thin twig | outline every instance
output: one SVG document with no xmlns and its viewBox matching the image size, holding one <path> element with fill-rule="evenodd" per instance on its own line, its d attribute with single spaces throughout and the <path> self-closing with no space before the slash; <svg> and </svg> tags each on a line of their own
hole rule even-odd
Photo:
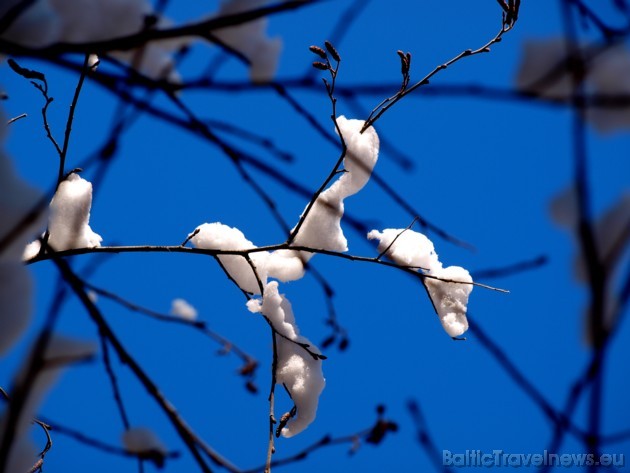
<svg viewBox="0 0 630 473">
<path fill-rule="evenodd" d="M 269 405 L 269 429 L 267 454 L 264 473 L 271 473 L 272 456 L 275 452 L 274 441 L 274 433 L 276 421 L 275 416 L 275 391 L 278 362 L 278 358 L 276 330 L 269 320 L 268 322 L 271 328 L 272 342 L 272 348 L 271 383 L 268 399 Z"/>
<path fill-rule="evenodd" d="M 107 339 L 103 333 L 99 330 L 99 337 L 101 344 L 102 357 L 104 366 L 112 389 L 114 398 L 124 429 L 129 431 L 130 424 L 119 386 L 117 377 L 113 370 L 109 354 L 109 348 Z"/>
<path fill-rule="evenodd" d="M 336 105 L 337 101 L 334 95 L 335 92 L 336 80 L 340 64 L 340 61 L 333 59 L 335 66 L 332 65 L 327 54 L 326 56 L 325 63 L 313 63 L 316 64 L 323 64 L 330 75 L 331 79 L 330 83 L 324 79 L 323 80 L 331 105 L 331 118 L 338 133 L 339 138 L 342 150 L 340 155 L 327 177 L 312 196 L 295 227 L 291 231 L 286 242 L 287 245 L 291 245 L 297 236 L 301 228 L 317 200 L 328 185 L 336 175 L 338 170 L 346 155 L 347 151 L 347 147 L 342 133 L 337 121 Z"/>
<path fill-rule="evenodd" d="M 476 270 L 471 273 L 474 279 L 486 279 L 501 278 L 540 268 L 548 263 L 549 259 L 546 255 L 541 255 L 535 258 L 514 263 L 505 266 L 485 269 Z"/>
<path fill-rule="evenodd" d="M 232 255 L 237 256 L 244 256 L 251 253 L 288 249 L 326 255 L 348 260 L 382 265 L 394 268 L 413 275 L 421 279 L 427 278 L 450 283 L 470 285 L 476 286 L 502 293 L 509 293 L 508 290 L 473 281 L 469 282 L 443 278 L 418 272 L 416 267 L 406 266 L 373 257 L 364 257 L 328 250 L 295 245 L 284 244 L 265 246 L 242 250 L 224 250 L 193 248 L 179 246 L 155 246 L 151 245 L 137 246 L 106 246 L 90 248 L 80 248 L 55 252 L 54 257 L 66 257 L 75 255 L 99 253 L 177 253 L 202 254 L 215 257 Z M 53 259 L 53 255 L 47 254 L 38 255 L 27 262 L 27 264 L 33 264 L 41 261 Z"/>
<path fill-rule="evenodd" d="M 19 115 L 10 119 L 7 121 L 7 125 L 10 125 L 15 122 L 28 116 L 26 113 L 23 113 Z"/>
<path fill-rule="evenodd" d="M 425 451 L 429 459 L 437 471 L 441 471 L 445 473 L 449 473 L 453 471 L 451 468 L 449 468 L 443 463 L 441 454 L 430 435 L 428 429 L 427 422 L 422 412 L 418 403 L 414 399 L 407 402 L 407 407 L 410 414 L 415 425 L 417 440 Z"/>
<path fill-rule="evenodd" d="M 190 320 L 180 317 L 157 312 L 132 302 L 110 291 L 105 290 L 90 283 L 84 282 L 85 287 L 92 291 L 117 303 L 130 310 L 150 317 L 163 322 L 179 324 L 195 329 L 207 336 L 222 347 L 221 353 L 232 353 L 243 361 L 243 366 L 239 371 L 241 375 L 248 378 L 250 384 L 254 377 L 258 363 L 256 359 L 238 346 L 232 341 L 212 330 L 208 326 L 207 322 L 198 320 Z M 254 385 L 248 384 L 248 389 L 251 389 Z"/>
<path fill-rule="evenodd" d="M 375 123 L 380 117 L 403 98 L 417 89 L 428 84 L 430 79 L 441 71 L 464 58 L 473 56 L 484 53 L 490 52 L 490 47 L 495 44 L 501 41 L 503 36 L 513 28 L 516 20 L 509 22 L 504 12 L 500 30 L 494 37 L 481 47 L 475 50 L 469 49 L 462 51 L 461 53 L 437 67 L 418 82 L 411 86 L 400 90 L 393 96 L 385 99 L 378 105 L 372 111 L 361 130 L 362 133 Z"/>
<path fill-rule="evenodd" d="M 65 129 L 63 147 L 59 153 L 60 158 L 57 183 L 57 188 L 63 180 L 65 172 L 65 163 L 68 151 L 69 145 L 76 108 L 83 84 L 84 84 L 85 78 L 89 70 L 89 54 L 86 54 L 84 60 L 83 65 L 70 107 Z"/>
<path fill-rule="evenodd" d="M 181 417 L 175 408 L 164 396 L 156 385 L 124 347 L 98 309 L 90 299 L 81 280 L 63 259 L 55 258 L 54 263 L 86 309 L 91 318 L 110 343 L 123 363 L 127 365 L 131 370 L 150 396 L 154 399 L 161 409 L 166 415 L 199 466 L 204 473 L 212 473 L 211 469 L 201 456 L 198 449 L 200 441 L 197 436 Z M 214 450 L 205 450 L 214 462 L 233 473 L 238 473 L 240 470 Z"/>
</svg>

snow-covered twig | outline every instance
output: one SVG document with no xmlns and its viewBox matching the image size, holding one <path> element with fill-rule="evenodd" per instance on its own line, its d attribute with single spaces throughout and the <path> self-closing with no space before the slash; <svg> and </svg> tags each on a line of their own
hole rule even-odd
<svg viewBox="0 0 630 473">
<path fill-rule="evenodd" d="M 320 57 L 326 62 L 313 62 L 314 68 L 325 70 L 329 72 L 331 79 L 330 84 L 325 78 L 323 80 L 331 105 L 332 111 L 330 116 L 333 123 L 338 134 L 341 146 L 341 154 L 332 168 L 328 176 L 313 194 L 311 198 L 297 223 L 290 233 L 286 242 L 287 245 L 291 245 L 294 241 L 312 209 L 315 204 L 328 185 L 337 174 L 339 167 L 345 159 L 347 151 L 347 147 L 344 137 L 337 120 L 336 106 L 337 100 L 334 95 L 336 80 L 341 60 L 338 54 L 334 48 L 330 43 L 326 42 L 326 46 L 329 52 L 334 50 L 333 61 L 335 65 L 333 66 L 327 53 L 322 49 L 316 46 L 311 46 L 311 51 L 316 53 L 321 50 Z"/>
<path fill-rule="evenodd" d="M 348 260 L 382 265 L 398 269 L 421 278 L 427 278 L 451 283 L 468 284 L 503 293 L 509 293 L 508 290 L 488 285 L 474 281 L 470 282 L 463 282 L 447 278 L 423 274 L 416 272 L 417 267 L 400 265 L 389 261 L 380 260 L 373 257 L 358 256 L 341 252 L 295 245 L 288 246 L 284 243 L 277 245 L 272 245 L 242 250 L 219 250 L 183 247 L 179 245 L 173 246 L 151 245 L 129 246 L 104 246 L 92 248 L 80 248 L 56 252 L 55 257 L 65 257 L 84 254 L 101 253 L 111 253 L 115 254 L 130 253 L 177 253 L 202 254 L 210 256 L 233 255 L 243 256 L 257 252 L 289 249 L 341 258 Z M 25 263 L 32 264 L 51 259 L 51 255 L 44 254 L 36 256 Z"/>
<path fill-rule="evenodd" d="M 112 391 L 113 397 L 121 419 L 124 429 L 127 430 L 130 428 L 130 421 L 123 400 L 122 395 L 118 381 L 118 379 L 113 369 L 110 358 L 108 340 L 100 330 L 99 335 L 103 363 Z"/>
</svg>

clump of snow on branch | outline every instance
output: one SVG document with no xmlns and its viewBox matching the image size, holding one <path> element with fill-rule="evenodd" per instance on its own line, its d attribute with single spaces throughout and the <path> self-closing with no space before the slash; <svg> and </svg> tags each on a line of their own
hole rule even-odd
<svg viewBox="0 0 630 473">
<path fill-rule="evenodd" d="M 612 205 L 598 218 L 593 222 L 594 238 L 599 259 L 605 264 L 607 286 L 605 297 L 605 304 L 604 323 L 607 330 L 612 329 L 616 323 L 619 307 L 619 301 L 613 282 L 617 275 L 617 271 L 630 245 L 630 192 L 625 191 L 616 202 Z M 577 194 L 574 187 L 569 187 L 552 199 L 550 205 L 550 213 L 553 221 L 570 232 L 576 240 L 578 238 L 579 212 Z M 584 284 L 588 283 L 587 266 L 582 252 L 578 251 L 575 256 L 573 266 L 575 279 Z M 591 317 L 590 306 L 585 312 L 585 339 L 588 344 L 592 342 L 591 326 Z"/>
<path fill-rule="evenodd" d="M 252 299 L 247 304 L 250 311 L 263 314 L 270 322 L 276 332 L 278 363 L 275 375 L 277 383 L 286 386 L 298 412 L 281 431 L 285 437 L 290 437 L 304 430 L 315 418 L 319 397 L 325 385 L 318 349 L 299 333 L 290 303 L 283 295 L 279 294 L 277 281 L 266 282 L 270 277 L 283 281 L 293 281 L 304 277 L 306 264 L 314 253 L 289 249 L 281 249 L 272 252 L 264 251 L 248 252 L 252 264 L 242 255 L 221 254 L 216 257 L 229 276 L 242 290 L 255 295 L 262 295 L 262 299 Z M 378 136 L 372 127 L 360 134 L 364 121 L 347 119 L 341 115 L 336 121 L 345 145 L 344 172 L 331 186 L 319 195 L 303 221 L 293 241 L 293 245 L 333 251 L 347 251 L 347 241 L 341 228 L 341 221 L 344 211 L 344 199 L 360 191 L 367 183 L 378 158 L 379 146 Z M 195 247 L 210 250 L 235 251 L 251 250 L 258 248 L 239 230 L 215 221 L 198 226 L 188 238 Z M 299 344 L 309 344 L 308 350 Z"/>
<path fill-rule="evenodd" d="M 176 298 L 172 302 L 170 313 L 172 315 L 186 320 L 193 321 L 197 319 L 198 313 L 195 307 L 182 298 Z"/>
<path fill-rule="evenodd" d="M 304 252 L 299 252 L 292 250 L 277 250 L 269 253 L 267 261 L 267 268 L 269 277 L 277 279 L 283 282 L 294 281 L 302 278 L 305 273 L 305 265 L 308 257 L 304 257 Z"/>
<path fill-rule="evenodd" d="M 439 267 L 431 271 L 428 275 L 443 279 L 443 280 L 428 278 L 424 280 L 427 287 L 433 304 L 440 318 L 444 330 L 452 337 L 457 337 L 462 335 L 468 328 L 468 322 L 466 317 L 468 300 L 473 287 L 471 283 L 473 282 L 472 278 L 467 270 L 458 266 L 450 266 L 445 268 Z M 448 282 L 444 280 L 449 280 L 454 282 Z"/>
<path fill-rule="evenodd" d="M 71 363 L 92 357 L 96 350 L 95 344 L 58 335 L 53 335 L 49 341 L 43 356 L 43 362 L 41 370 L 37 372 L 27 396 L 23 403 L 19 418 L 17 422 L 9 455 L 6 471 L 15 472 L 29 471 L 37 459 L 36 448 L 29 436 L 29 430 L 40 406 L 48 392 L 61 374 L 65 366 Z M 24 362 L 16 378 L 16 385 L 22 384 L 28 375 L 32 357 L 37 349 L 33 348 L 30 356 Z M 0 417 L 0 443 L 4 437 L 8 415 L 6 410 Z"/>
<path fill-rule="evenodd" d="M 582 77 L 585 93 L 612 97 L 630 95 L 630 50 L 623 45 L 586 47 L 579 45 L 572 45 L 563 38 L 554 38 L 550 39 L 531 40 L 525 43 L 522 58 L 516 78 L 516 84 L 519 89 L 548 99 L 568 101 L 573 93 L 573 74 L 569 57 L 570 49 L 578 50 L 584 61 L 585 72 Z M 607 133 L 630 128 L 630 107 L 611 103 L 610 106 L 592 106 L 587 110 L 586 117 L 600 133 Z"/>
<path fill-rule="evenodd" d="M 217 30 L 212 33 L 222 42 L 245 56 L 250 63 L 250 77 L 252 82 L 263 83 L 271 81 L 276 73 L 280 54 L 282 49 L 282 38 L 270 38 L 266 36 L 268 20 L 263 17 L 242 24 Z M 269 0 L 223 0 L 216 15 L 218 17 L 228 16 L 263 7 L 268 4 Z"/>
<path fill-rule="evenodd" d="M 30 274 L 21 262 L 23 248 L 45 218 L 45 211 L 38 215 L 35 211 L 41 194 L 23 181 L 15 172 L 9 158 L 5 153 L 3 144 L 6 133 L 6 117 L 0 108 L 0 243 L 0 292 L 0 355 L 4 354 L 17 340 L 26 327 L 30 318 L 32 284 Z M 34 217 L 28 221 L 23 220 L 32 212 Z"/>
<path fill-rule="evenodd" d="M 327 189 L 319 195 L 303 223 L 294 241 L 294 245 L 342 252 L 348 250 L 347 241 L 341 228 L 341 221 L 344 211 L 344 199 L 355 194 L 365 186 L 369 179 L 378 158 L 379 148 L 379 139 L 373 127 L 368 128 L 364 133 L 359 133 L 365 121 L 359 120 L 349 120 L 340 115 L 336 120 L 347 148 L 343 164 L 345 172 Z M 302 256 L 308 261 L 313 254 L 306 254 Z"/>
<path fill-rule="evenodd" d="M 75 173 L 72 173 L 60 184 L 50 204 L 50 216 L 48 230 L 50 235 L 48 242 L 55 250 L 62 250 L 76 248 L 88 248 L 99 247 L 102 240 L 101 236 L 92 231 L 89 223 L 92 200 L 92 184 Z"/>
<path fill-rule="evenodd" d="M 251 312 L 260 312 L 267 317 L 274 329 L 280 336 L 276 335 L 277 345 L 277 357 L 276 382 L 285 386 L 289 393 L 297 410 L 296 416 L 291 419 L 281 432 L 284 437 L 291 437 L 303 431 L 315 418 L 320 395 L 325 385 L 325 381 L 322 371 L 321 360 L 314 358 L 305 348 L 293 342 L 308 345 L 308 350 L 316 354 L 321 352 L 307 339 L 300 335 L 290 302 L 283 295 L 278 293 L 278 284 L 275 280 L 266 285 L 262 302 L 256 298 L 251 300 L 246 304 Z"/>
<path fill-rule="evenodd" d="M 144 427 L 134 427 L 125 431 L 122 436 L 122 443 L 125 449 L 129 452 L 137 455 L 143 458 L 148 458 L 155 462 L 160 469 L 163 464 L 165 457 L 169 454 L 165 445 L 153 431 Z"/>
<path fill-rule="evenodd" d="M 444 268 L 435 251 L 433 243 L 424 235 L 409 229 L 386 229 L 381 232 L 373 229 L 367 236 L 369 240 L 379 240 L 378 252 L 386 252 L 386 256 L 399 265 L 421 270 L 428 277 L 424 278 L 424 282 L 434 307 L 445 331 L 452 337 L 461 336 L 468 328 L 468 322 L 466 317 L 468 300 L 473 287 L 472 278 L 467 270 L 461 267 L 453 266 Z"/>
<path fill-rule="evenodd" d="M 265 252 L 255 252 L 250 254 L 250 259 L 256 269 L 256 273 L 245 257 L 240 255 L 219 255 L 218 259 L 229 275 L 241 289 L 253 294 L 260 294 L 259 280 L 264 286 L 267 280 L 266 260 L 269 254 Z M 251 249 L 257 247 L 247 239 L 241 231 L 218 222 L 202 224 L 194 230 L 194 235 L 190 240 L 195 247 L 210 250 L 234 250 L 238 251 Z"/>
<path fill-rule="evenodd" d="M 92 201 L 92 184 L 75 173 L 71 173 L 65 180 L 61 182 L 50 204 L 48 228 L 49 235 L 47 243 L 56 251 L 60 251 L 78 248 L 90 248 L 99 247 L 103 237 L 94 232 L 89 224 Z M 24 259 L 30 259 L 40 251 L 40 242 L 37 240 L 28 245 L 24 253 Z"/>
</svg>

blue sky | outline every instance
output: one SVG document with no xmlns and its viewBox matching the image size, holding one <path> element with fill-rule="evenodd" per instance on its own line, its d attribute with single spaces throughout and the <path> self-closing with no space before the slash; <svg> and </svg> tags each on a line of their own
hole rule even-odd
<svg viewBox="0 0 630 473">
<path fill-rule="evenodd" d="M 588 292 L 573 278 L 574 238 L 551 222 L 548 210 L 549 199 L 569 185 L 573 176 L 570 114 L 566 108 L 519 100 L 436 93 L 448 85 L 479 85 L 510 91 L 525 40 L 561 35 L 560 2 L 524 2 L 518 24 L 490 53 L 463 60 L 432 79 L 431 85 L 399 103 L 375 125 L 380 138 L 412 160 L 412 169 L 403 169 L 383 146 L 376 172 L 428 220 L 476 247 L 473 252 L 430 235 L 442 262 L 475 271 L 499 267 L 545 255 L 549 263 L 535 270 L 484 282 L 511 290 L 508 295 L 475 287 L 469 303 L 470 318 L 482 328 L 554 407 L 561 410 L 572 382 L 582 373 L 591 353 L 582 340 L 582 319 Z M 315 422 L 299 437 L 277 440 L 277 458 L 297 452 L 325 435 L 344 436 L 373 425 L 377 404 L 387 405 L 386 416 L 398 422 L 400 429 L 376 448 L 364 444 L 354 456 L 347 455 L 348 445 L 324 449 L 284 471 L 428 471 L 431 462 L 417 441 L 406 403 L 413 398 L 420 404 L 436 449 L 541 453 L 548 445 L 553 429 L 539 408 L 511 379 L 472 332 L 466 342 L 454 342 L 444 333 L 420 284 L 403 273 L 385 267 L 317 255 L 312 262 L 335 289 L 335 310 L 351 341 L 348 351 L 328 348 L 324 369 L 327 383 Z M 99 307 L 132 353 L 197 432 L 239 467 L 250 468 L 265 462 L 271 337 L 265 322 L 245 309 L 245 299 L 210 258 L 176 254 L 121 254 L 106 259 L 89 281 L 155 311 L 168 312 L 172 299 L 183 296 L 199 310 L 201 320 L 259 359 L 258 396 L 245 392 L 235 356 L 216 356 L 217 346 L 192 330 L 151 320 L 100 297 Z M 90 225 L 109 244 L 177 245 L 200 223 L 217 221 L 240 228 L 257 245 L 279 243 L 286 237 L 262 202 L 218 149 L 190 134 L 143 115 L 121 138 L 117 155 L 96 192 Z M 396 84 L 399 79 L 398 49 L 412 52 L 412 81 L 465 49 L 481 47 L 500 28 L 500 10 L 495 1 L 369 2 L 336 43 L 342 59 L 338 82 L 341 87 L 381 83 Z M 339 152 L 270 88 L 237 92 L 185 90 L 180 96 L 201 118 L 226 121 L 267 137 L 296 158 L 288 164 L 252 145 L 241 146 L 313 191 L 329 174 Z M 99 357 L 93 363 L 70 369 L 42 407 L 42 415 L 116 445 L 123 430 Z M 43 190 L 55 184 L 57 157 L 44 135 L 40 120 L 41 97 L 27 82 L 2 65 L 0 81 L 11 97 L 4 104 L 8 116 L 29 115 L 12 125 L 7 146 L 22 176 Z M 269 32 L 284 39 L 278 81 L 303 77 L 314 58 L 307 48 L 330 38 L 336 20 L 353 1 L 323 3 L 270 19 Z M 599 214 L 629 188 L 628 133 L 601 136 L 588 129 L 588 159 L 594 213 Z M 68 170 L 77 166 L 106 140 L 117 100 L 89 79 L 81 95 L 70 147 Z M 603 433 L 628 429 L 627 319 L 612 342 L 604 374 Z M 194 471 L 193 462 L 159 410 L 123 365 L 115 364 L 132 424 L 152 427 L 169 447 L 183 454 L 167 466 L 167 471 Z M 57 434 L 46 462 L 46 471 L 136 471 L 136 463 L 90 449 Z M 327 337 L 326 301 L 316 280 L 308 278 L 281 286 L 293 306 L 302 333 L 317 343 Z M 373 182 L 346 202 L 346 211 L 372 228 L 405 227 L 413 219 Z M 37 287 L 36 311 L 28 335 L 0 364 L 0 385 L 7 386 L 23 353 L 42 323 L 55 288 L 56 274 L 53 264 L 42 262 L 32 267 Z M 43 62 L 22 59 L 19 63 L 46 73 L 54 100 L 51 111 L 52 128 L 60 136 L 77 76 Z M 293 226 L 307 201 L 250 168 L 258 183 L 273 197 L 282 216 Z M 333 132 L 329 104 L 322 87 L 288 89 L 323 127 Z M 70 296 L 58 326 L 64 332 L 96 341 L 96 331 L 80 305 Z M 183 77 L 196 77 L 217 51 L 199 44 L 181 66 Z M 186 7 L 173 3 L 166 13 L 179 22 L 215 9 L 215 3 Z M 345 226 L 351 254 L 374 256 L 376 249 L 362 235 Z M 217 73 L 218 81 L 246 81 L 247 69 L 232 60 Z M 339 97 L 338 112 L 352 118 L 365 118 L 353 101 Z M 367 112 L 385 96 L 360 95 L 356 102 Z M 560 451 L 580 454 L 585 448 L 568 435 Z M 610 453 L 630 453 L 630 440 L 603 448 Z M 281 414 L 292 406 L 279 389 L 276 413 Z M 574 422 L 584 428 L 587 403 L 580 402 Z M 80 269 L 92 259 L 81 255 L 71 262 Z M 173 110 L 163 97 L 155 103 Z M 94 167 L 83 174 L 93 179 Z"/>
</svg>

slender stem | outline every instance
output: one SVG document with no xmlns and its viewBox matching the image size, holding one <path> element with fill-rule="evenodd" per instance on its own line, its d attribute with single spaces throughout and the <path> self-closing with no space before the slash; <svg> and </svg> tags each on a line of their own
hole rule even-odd
<svg viewBox="0 0 630 473">
<path fill-rule="evenodd" d="M 473 281 L 467 282 L 433 276 L 419 272 L 417 267 L 406 266 L 372 257 L 357 256 L 340 252 L 301 246 L 288 245 L 285 243 L 277 245 L 272 245 L 242 250 L 223 250 L 191 248 L 180 246 L 156 246 L 152 245 L 136 246 L 108 246 L 89 248 L 82 248 L 60 251 L 53 254 L 48 253 L 37 255 L 26 263 L 31 264 L 46 260 L 84 254 L 105 253 L 175 253 L 202 254 L 215 257 L 226 255 L 234 255 L 243 256 L 258 252 L 281 250 L 288 249 L 326 255 L 343 259 L 382 265 L 398 269 L 421 279 L 432 279 L 450 283 L 471 285 L 503 293 L 509 293 L 508 290 Z"/>
<path fill-rule="evenodd" d="M 63 147 L 60 153 L 60 158 L 57 183 L 57 188 L 63 179 L 65 171 L 65 163 L 68 151 L 71 134 L 76 108 L 83 84 L 89 68 L 89 54 L 86 54 L 84 60 L 78 83 L 77 84 L 70 107 L 66 124 Z"/>
<path fill-rule="evenodd" d="M 267 454 L 264 473 L 271 473 L 271 468 L 272 456 L 275 452 L 274 439 L 274 433 L 276 421 L 275 416 L 275 391 L 278 360 L 276 331 L 269 320 L 268 322 L 271 328 L 273 350 L 271 372 L 271 382 L 270 391 L 268 399 L 269 403 L 269 430 Z"/>
<path fill-rule="evenodd" d="M 401 90 L 393 96 L 385 99 L 378 105 L 374 109 L 361 129 L 361 133 L 371 126 L 386 112 L 403 98 L 421 87 L 429 84 L 429 80 L 438 73 L 464 58 L 484 53 L 490 52 L 490 47 L 502 40 L 503 35 L 510 31 L 513 27 L 515 23 L 507 24 L 505 14 L 499 32 L 490 40 L 485 44 L 476 50 L 468 49 L 463 51 L 453 58 L 438 66 L 423 78 L 410 87 Z"/>
<path fill-rule="evenodd" d="M 109 342 L 123 363 L 127 365 L 148 393 L 156 402 L 166 415 L 199 466 L 204 473 L 211 473 L 212 469 L 203 459 L 199 451 L 201 441 L 181 417 L 173 405 L 166 398 L 157 386 L 125 348 L 104 318 L 99 310 L 90 299 L 80 278 L 74 273 L 66 262 L 60 258 L 54 258 L 54 262 L 61 274 L 68 283 L 86 309 L 91 318 Z M 241 471 L 230 462 L 215 451 L 205 445 L 204 451 L 216 463 L 233 473 L 237 473 Z"/>
</svg>

